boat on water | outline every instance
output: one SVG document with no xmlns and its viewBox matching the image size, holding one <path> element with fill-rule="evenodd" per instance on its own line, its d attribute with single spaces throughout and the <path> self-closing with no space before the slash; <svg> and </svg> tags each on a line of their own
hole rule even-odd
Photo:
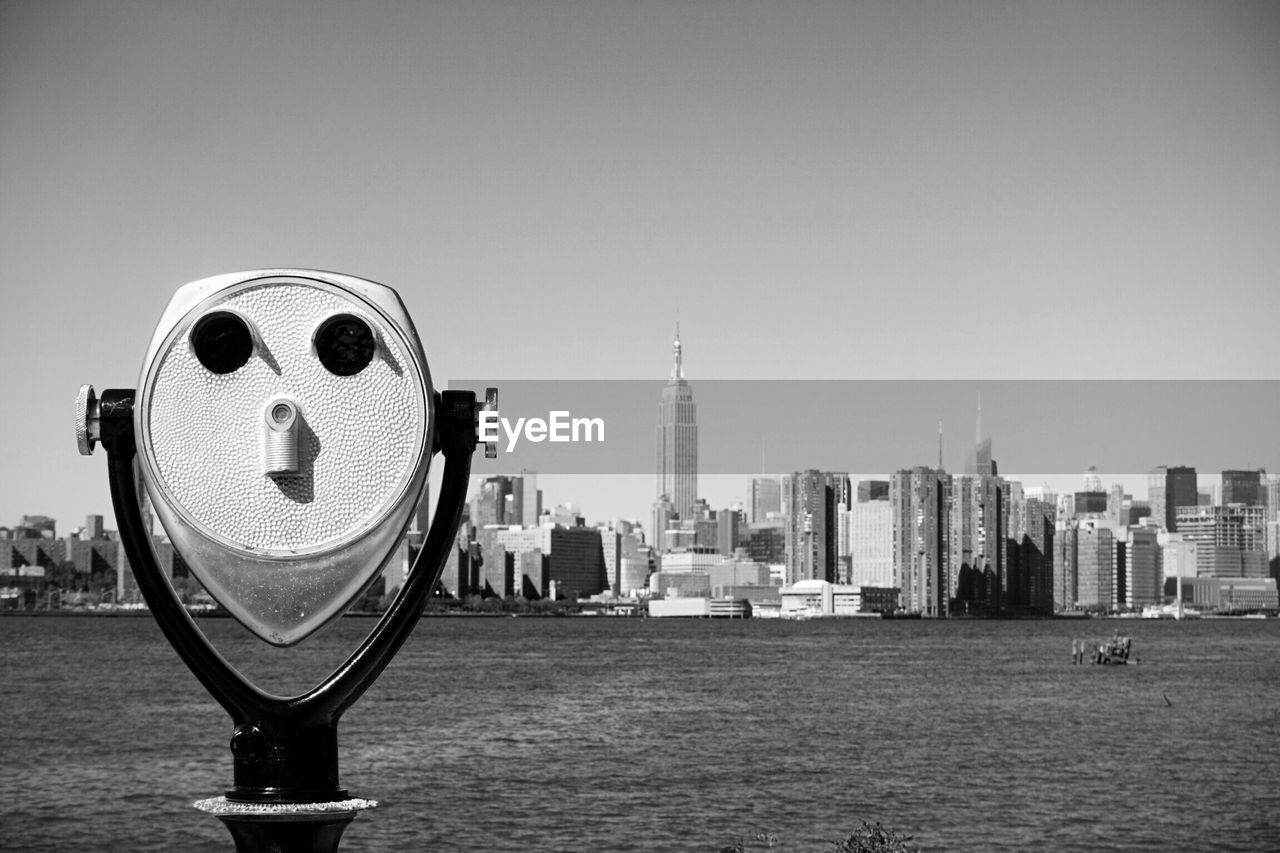
<svg viewBox="0 0 1280 853">
<path fill-rule="evenodd" d="M 1130 661 L 1132 638 L 1115 634 L 1111 639 L 1097 644 L 1093 662 L 1102 665 L 1127 665 Z"/>
</svg>

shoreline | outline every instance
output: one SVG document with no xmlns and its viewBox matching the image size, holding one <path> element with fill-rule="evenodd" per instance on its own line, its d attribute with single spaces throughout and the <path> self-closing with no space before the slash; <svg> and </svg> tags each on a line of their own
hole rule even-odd
<svg viewBox="0 0 1280 853">
<path fill-rule="evenodd" d="M 959 619 L 925 620 L 930 621 L 1081 621 L 1105 620 L 1142 621 L 1198 621 L 1202 619 L 1238 621 L 1268 621 L 1278 617 L 1272 614 L 1240 613 L 1210 613 L 1182 620 L 1165 617 L 1142 619 L 1132 614 L 1095 615 L 1091 614 L 1056 614 L 1049 616 L 964 617 Z M 129 618 L 150 617 L 150 610 L 143 608 L 103 608 L 99 609 L 79 608 L 37 610 L 0 610 L 0 618 Z M 524 614 L 447 611 L 425 612 L 419 618 L 535 618 L 597 615 L 581 613 L 530 613 Z M 211 619 L 231 619 L 231 614 L 223 610 L 188 612 L 195 621 Z M 376 612 L 350 612 L 342 615 L 341 619 L 379 619 L 384 614 Z"/>
</svg>

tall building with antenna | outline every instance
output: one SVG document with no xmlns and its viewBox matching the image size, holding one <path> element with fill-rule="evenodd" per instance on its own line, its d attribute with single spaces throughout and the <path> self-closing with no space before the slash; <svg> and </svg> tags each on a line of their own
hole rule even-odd
<svg viewBox="0 0 1280 853">
<path fill-rule="evenodd" d="M 967 458 L 964 473 L 970 475 L 993 475 L 997 473 L 995 465 L 992 459 L 992 446 L 990 437 L 984 438 L 982 430 L 982 418 L 981 397 L 979 393 L 977 407 L 977 422 L 975 444 L 973 449 Z"/>
<path fill-rule="evenodd" d="M 695 404 L 690 386 L 684 375 L 682 347 L 678 322 L 673 349 L 674 361 L 668 382 L 663 388 L 658 406 L 656 445 L 657 455 L 657 496 L 660 501 L 665 495 L 680 520 L 692 518 L 692 510 L 697 498 L 697 469 L 698 441 Z"/>
</svg>

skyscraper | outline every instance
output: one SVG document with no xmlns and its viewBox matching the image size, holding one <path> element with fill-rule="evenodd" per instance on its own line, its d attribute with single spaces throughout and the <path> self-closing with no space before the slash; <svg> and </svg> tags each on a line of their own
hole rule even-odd
<svg viewBox="0 0 1280 853">
<path fill-rule="evenodd" d="M 542 492 L 537 487 L 537 472 L 522 470 L 520 475 L 512 478 L 512 487 L 509 511 L 504 523 L 510 525 L 537 526 L 541 512 Z"/>
<path fill-rule="evenodd" d="M 1221 504 L 1225 506 L 1236 503 L 1252 506 L 1267 506 L 1264 470 L 1224 470 L 1221 476 L 1222 490 Z"/>
<path fill-rule="evenodd" d="M 674 345 L 674 361 L 669 380 L 663 389 L 658 407 L 657 438 L 657 497 L 666 496 L 671 501 L 674 511 L 681 520 L 690 518 L 697 495 L 697 439 L 696 408 L 691 389 L 684 376 L 678 323 Z"/>
<path fill-rule="evenodd" d="M 1052 576 L 1052 608 L 1055 612 L 1076 609 L 1078 596 L 1077 572 L 1078 568 L 1077 550 L 1078 540 L 1076 521 L 1059 517 L 1055 522 L 1052 551 L 1053 555 Z"/>
<path fill-rule="evenodd" d="M 850 557 L 850 574 L 849 583 L 860 586 L 893 587 L 893 507 L 887 499 L 853 503 L 848 509 L 848 540 L 847 547 Z"/>
<path fill-rule="evenodd" d="M 1055 544 L 1055 507 L 1050 503 L 1032 498 L 1025 501 L 1025 531 L 1019 543 L 1019 568 L 1023 581 L 1018 586 L 1024 593 L 1015 604 L 1026 607 L 1035 612 L 1046 614 L 1052 613 L 1054 604 L 1053 587 Z"/>
<path fill-rule="evenodd" d="M 1129 531 L 1128 562 L 1128 576 L 1126 584 L 1127 599 L 1124 603 L 1135 608 L 1161 603 L 1163 594 L 1163 571 L 1157 530 L 1153 527 L 1132 527 Z"/>
<path fill-rule="evenodd" d="M 1101 521 L 1088 519 L 1079 522 L 1076 529 L 1077 587 L 1077 602 L 1080 607 L 1093 608 L 1109 608 L 1115 603 L 1113 582 L 1115 555 L 1115 536 L 1111 528 Z"/>
<path fill-rule="evenodd" d="M 1161 465 L 1150 471 L 1148 488 L 1152 519 L 1172 533 L 1177 531 L 1177 512 L 1180 507 L 1195 507 L 1199 505 L 1196 469 L 1191 467 L 1170 467 Z"/>
<path fill-rule="evenodd" d="M 651 513 L 650 539 L 653 547 L 660 552 L 664 549 L 665 533 L 671 527 L 674 514 L 674 508 L 669 496 L 664 494 L 659 496 L 652 506 Z"/>
<path fill-rule="evenodd" d="M 781 513 L 781 488 L 778 479 L 773 477 L 753 477 L 751 481 L 751 522 L 757 524 L 766 520 L 769 513 Z"/>
<path fill-rule="evenodd" d="M 1180 507 L 1178 515 L 1178 531 L 1185 541 L 1197 543 L 1197 575 L 1205 577 L 1265 577 L 1267 567 L 1265 510 L 1261 507 L 1241 504 L 1215 507 Z"/>
<path fill-rule="evenodd" d="M 977 410 L 977 423 L 975 445 L 966 460 L 964 473 L 968 475 L 996 475 L 997 467 L 992 457 L 992 442 L 989 437 L 984 438 L 982 434 L 982 423 L 981 398 L 979 394 Z"/>
<path fill-rule="evenodd" d="M 512 478 L 503 474 L 486 478 L 472 497 L 471 504 L 471 519 L 476 528 L 507 523 L 509 498 L 512 493 Z"/>
<path fill-rule="evenodd" d="M 788 513 L 786 531 L 786 582 L 790 585 L 803 580 L 823 580 L 834 583 L 837 577 L 838 533 L 838 506 L 849 501 L 850 483 L 848 475 L 820 471 L 811 469 L 784 477 L 783 490 L 787 496 Z"/>
<path fill-rule="evenodd" d="M 949 514 L 947 525 L 947 560 L 945 571 L 947 586 L 944 595 L 948 601 L 956 599 L 967 612 L 975 607 L 994 612 L 1003 606 L 1003 594 L 1008 581 L 1007 568 L 1009 525 L 1009 501 L 1006 493 L 1008 484 L 1000 477 L 987 474 L 958 476 L 951 479 L 946 510 Z M 990 439 L 984 444 L 990 448 Z"/>
<path fill-rule="evenodd" d="M 895 585 L 899 587 L 901 605 L 904 610 L 919 612 L 927 616 L 944 617 L 948 615 L 950 581 L 947 566 L 950 494 L 952 478 L 940 469 L 918 467 L 911 469 L 904 469 L 892 475 L 890 482 L 890 502 L 893 508 Z"/>
</svg>

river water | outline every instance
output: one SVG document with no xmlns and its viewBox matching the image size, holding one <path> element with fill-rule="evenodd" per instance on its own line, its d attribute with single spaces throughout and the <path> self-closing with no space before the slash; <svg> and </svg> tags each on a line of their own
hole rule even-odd
<svg viewBox="0 0 1280 853">
<path fill-rule="evenodd" d="M 762 830 L 778 838 L 782 850 L 819 851 L 866 819 L 911 835 L 925 850 L 1280 850 L 1280 621 L 726 621 L 593 618 L 426 618 L 381 679 L 347 714 L 340 729 L 342 782 L 353 794 L 382 802 L 347 829 L 343 851 L 712 851 Z M 231 851 L 230 836 L 216 819 L 191 809 L 190 801 L 219 794 L 231 783 L 230 722 L 179 661 L 149 618 L 0 618 L 0 850 Z M 217 646 L 267 690 L 298 693 L 342 660 L 373 622 L 348 618 L 294 650 L 271 650 L 228 619 L 202 622 Z M 1137 667 L 1071 666 L 1071 639 L 1107 635 L 1116 627 L 1133 636 Z"/>
</svg>

